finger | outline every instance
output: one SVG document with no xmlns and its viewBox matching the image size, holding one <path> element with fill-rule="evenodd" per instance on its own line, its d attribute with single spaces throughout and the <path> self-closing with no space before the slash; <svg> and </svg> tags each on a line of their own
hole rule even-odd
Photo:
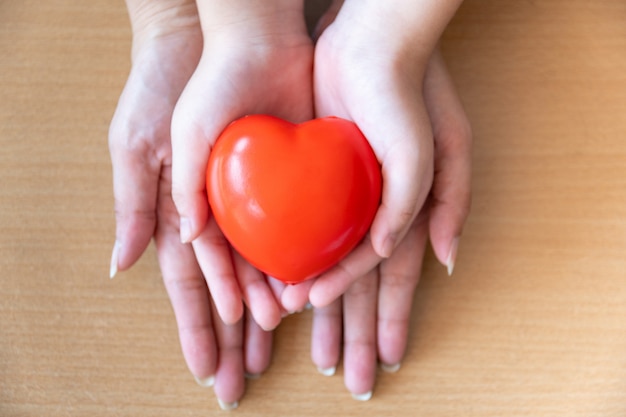
<svg viewBox="0 0 626 417">
<path fill-rule="evenodd" d="M 253 379 L 258 378 L 270 365 L 272 354 L 273 335 L 271 331 L 265 331 L 255 322 L 249 310 L 247 310 L 246 315 L 244 347 L 244 357 L 245 371 L 248 378 Z"/>
<path fill-rule="evenodd" d="M 316 307 L 322 307 L 328 305 L 339 297 L 356 281 L 365 275 L 377 265 L 379 264 L 382 259 L 375 251 L 368 237 L 366 237 L 349 255 L 314 281 L 309 294 L 309 299 L 312 305 Z"/>
<path fill-rule="evenodd" d="M 131 86 L 136 83 L 136 72 L 132 71 L 112 121 L 109 132 L 109 147 L 113 168 L 113 181 L 115 201 L 116 231 L 116 240 L 111 260 L 110 277 L 114 276 L 118 270 L 125 270 L 135 263 L 147 247 L 154 232 L 156 221 L 157 186 L 161 167 L 161 159 L 153 150 L 162 139 L 158 136 L 159 126 L 152 125 L 144 126 L 137 122 L 134 104 L 136 92 Z"/>
<path fill-rule="evenodd" d="M 338 299 L 327 307 L 318 308 L 314 308 L 313 315 L 311 341 L 311 354 L 312 360 L 320 373 L 326 376 L 331 376 L 335 374 L 340 358 L 341 351 L 342 321 L 342 299 Z"/>
<path fill-rule="evenodd" d="M 419 280 L 427 237 L 427 219 L 419 217 L 390 258 L 380 264 L 380 279 L 378 297 L 377 343 L 379 360 L 383 370 L 394 372 L 398 370 L 406 350 L 411 312 L 415 290 Z"/>
<path fill-rule="evenodd" d="M 375 381 L 377 357 L 376 352 L 376 330 L 378 275 L 378 269 L 374 269 L 357 281 L 348 289 L 343 298 L 344 332 L 344 378 L 346 386 L 356 400 L 368 401 L 371 397 Z"/>
<path fill-rule="evenodd" d="M 247 305 L 255 322 L 265 330 L 272 330 L 280 323 L 281 317 L 280 305 L 274 297 L 272 290 L 266 280 L 265 275 L 252 266 L 233 249 L 232 251 L 234 259 L 235 268 L 240 287 Z"/>
<path fill-rule="evenodd" d="M 284 309 L 289 313 L 293 313 L 301 311 L 304 309 L 309 301 L 309 292 L 315 281 L 311 279 L 297 284 L 286 286 L 281 295 L 281 303 Z"/>
<path fill-rule="evenodd" d="M 216 317 L 214 324 L 219 350 L 219 360 L 215 377 L 215 382 L 214 389 L 220 408 L 227 410 L 238 408 L 238 402 L 243 395 L 245 388 L 243 351 L 243 319 L 234 324 L 230 325 L 226 324 Z"/>
<path fill-rule="evenodd" d="M 281 300 L 283 292 L 288 288 L 288 285 L 281 281 L 272 277 L 267 276 L 266 278 L 269 286 L 276 300 Z M 284 317 L 289 314 L 287 310 L 283 307 L 281 301 L 280 306 L 281 317 Z"/>
<path fill-rule="evenodd" d="M 450 275 L 453 271 L 459 242 L 463 227 L 469 213 L 471 202 L 471 146 L 472 138 L 471 129 L 461 103 L 440 53 L 436 52 L 431 59 L 425 78 L 424 96 L 433 126 L 435 141 L 435 174 L 431 197 L 430 228 L 430 237 L 435 254 L 442 264 L 446 266 Z"/>
<path fill-rule="evenodd" d="M 170 196 L 169 173 L 166 168 L 160 187 L 158 210 L 159 216 L 158 226 L 155 233 L 156 248 L 164 282 L 175 314 L 182 351 L 188 367 L 201 385 L 211 385 L 217 364 L 217 346 L 211 316 L 210 301 L 207 287 L 191 247 L 180 242 L 178 231 L 178 215 Z"/>
<path fill-rule="evenodd" d="M 230 245 L 221 232 L 213 219 L 211 219 L 204 230 L 192 243 L 196 257 L 204 275 L 219 317 L 227 324 L 234 324 L 241 319 L 243 312 L 242 297 L 235 272 Z"/>
</svg>

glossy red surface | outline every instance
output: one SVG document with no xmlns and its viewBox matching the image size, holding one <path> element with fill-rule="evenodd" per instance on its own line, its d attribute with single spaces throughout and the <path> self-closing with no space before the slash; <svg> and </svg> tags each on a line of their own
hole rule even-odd
<svg viewBox="0 0 626 417">
<path fill-rule="evenodd" d="M 333 265 L 353 249 L 368 231 L 379 204 L 381 192 L 381 178 L 380 167 L 366 139 L 354 123 L 334 117 L 317 119 L 298 125 L 270 116 L 256 115 L 244 117 L 230 124 L 219 137 L 212 151 L 207 170 L 207 183 L 208 197 L 214 217 L 227 238 L 236 250 L 253 265 L 267 274 L 289 283 L 295 283 L 314 277 Z"/>
</svg>

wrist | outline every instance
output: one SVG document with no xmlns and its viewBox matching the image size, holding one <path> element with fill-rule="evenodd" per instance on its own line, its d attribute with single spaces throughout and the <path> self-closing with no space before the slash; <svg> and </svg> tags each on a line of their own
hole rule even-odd
<svg viewBox="0 0 626 417">
<path fill-rule="evenodd" d="M 134 58 L 147 45 L 161 39 L 182 34 L 194 38 L 194 41 L 201 42 L 200 22 L 195 0 L 126 0 L 133 36 L 132 54 Z"/>
<path fill-rule="evenodd" d="M 385 55 L 393 61 L 401 61 L 412 62 L 423 72 L 435 48 L 444 29 L 460 4 L 462 0 L 397 0 L 393 1 L 369 0 L 346 0 L 337 20 L 343 24 L 351 33 L 347 35 L 355 45 L 360 45 L 363 50 L 370 49 L 372 54 Z"/>
<path fill-rule="evenodd" d="M 303 39 L 302 35 L 306 35 L 306 27 L 303 14 L 304 0 L 198 0 L 198 8 L 202 30 L 207 48 L 219 44 L 231 45 L 235 41 L 238 48 L 248 45 L 287 47 L 302 43 Z"/>
</svg>

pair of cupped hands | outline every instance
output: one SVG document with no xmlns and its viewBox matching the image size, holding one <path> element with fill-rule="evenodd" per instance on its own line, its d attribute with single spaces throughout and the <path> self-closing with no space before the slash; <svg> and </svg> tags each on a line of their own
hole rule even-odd
<svg viewBox="0 0 626 417">
<path fill-rule="evenodd" d="M 470 200 L 470 132 L 468 122 L 435 43 L 422 42 L 395 32 L 402 30 L 384 22 L 384 15 L 360 7 L 353 1 L 335 1 L 320 21 L 313 36 L 307 33 L 301 1 L 196 2 L 192 0 L 143 1 L 127 0 L 133 31 L 132 68 L 112 122 L 109 140 L 113 169 L 116 221 L 116 238 L 111 261 L 111 275 L 134 264 L 154 237 L 164 282 L 175 313 L 182 350 L 190 371 L 201 385 L 213 386 L 221 408 L 235 408 L 245 389 L 245 377 L 259 377 L 271 362 L 272 331 L 285 315 L 302 310 L 309 302 L 313 307 L 311 358 L 321 373 L 332 376 L 343 354 L 345 385 L 356 399 L 368 400 L 374 387 L 378 363 L 384 371 L 398 371 L 406 348 L 411 308 L 428 236 L 437 258 L 451 273 Z M 296 123 L 331 115 L 354 121 L 368 139 L 380 163 L 383 177 L 382 201 L 368 235 L 346 258 L 318 278 L 289 287 L 255 269 L 231 248 L 211 216 L 206 195 L 205 172 L 211 147 L 222 130 L 232 121 L 247 114 L 270 114 Z"/>
</svg>

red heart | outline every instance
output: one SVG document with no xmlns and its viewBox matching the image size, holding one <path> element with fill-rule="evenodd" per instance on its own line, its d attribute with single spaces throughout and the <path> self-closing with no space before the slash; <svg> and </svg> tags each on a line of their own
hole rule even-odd
<svg viewBox="0 0 626 417">
<path fill-rule="evenodd" d="M 379 164 L 366 139 L 354 123 L 334 117 L 319 119 L 296 125 L 271 116 L 254 115 L 242 118 L 230 124 L 219 137 L 211 153 L 207 170 L 207 185 L 209 201 L 215 220 L 233 247 L 254 266 L 269 275 L 288 283 L 296 283 L 316 276 L 335 264 L 351 251 L 368 231 L 379 204 L 381 192 L 381 176 Z"/>
</svg>

